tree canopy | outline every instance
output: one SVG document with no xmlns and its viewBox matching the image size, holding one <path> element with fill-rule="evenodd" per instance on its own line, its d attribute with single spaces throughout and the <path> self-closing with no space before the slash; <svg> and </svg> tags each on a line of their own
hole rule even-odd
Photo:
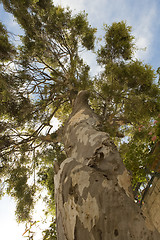
<svg viewBox="0 0 160 240">
<path fill-rule="evenodd" d="M 54 162 L 61 163 L 66 157 L 65 149 L 58 137 L 58 130 L 54 129 L 53 117 L 57 117 L 62 127 L 71 112 L 73 103 L 77 94 L 81 90 L 88 90 L 90 94 L 90 105 L 101 118 L 103 131 L 108 132 L 118 146 L 127 169 L 131 172 L 134 189 L 139 189 L 140 183 L 146 183 L 149 176 L 160 169 L 152 165 L 157 155 L 153 154 L 155 147 L 158 146 L 160 135 L 160 92 L 156 72 L 151 66 L 140 61 L 134 57 L 136 49 L 130 26 L 125 22 L 114 22 L 111 26 L 104 25 L 105 36 L 99 49 L 95 49 L 96 29 L 90 26 L 85 11 L 75 15 L 68 9 L 64 9 L 60 6 L 55 6 L 51 0 L 44 1 L 40 0 L 1 0 L 5 10 L 12 14 L 24 32 L 19 46 L 15 46 L 14 42 L 10 40 L 9 34 L 3 23 L 0 23 L 0 138 L 1 159 L 0 171 L 2 190 L 1 195 L 8 193 L 17 200 L 17 208 L 16 212 L 18 221 L 26 221 L 31 218 L 31 212 L 38 196 L 43 189 L 47 189 L 48 195 L 45 199 L 51 213 L 54 213 L 54 195 L 53 174 Z M 96 76 L 91 77 L 90 68 L 80 54 L 84 50 L 93 51 L 98 64 L 103 68 Z M 45 235 L 46 239 L 50 231 L 48 230 Z"/>
</svg>

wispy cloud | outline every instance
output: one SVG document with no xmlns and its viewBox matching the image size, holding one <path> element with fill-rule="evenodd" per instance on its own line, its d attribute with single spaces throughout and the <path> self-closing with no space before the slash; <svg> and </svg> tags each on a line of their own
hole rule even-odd
<svg viewBox="0 0 160 240">
<path fill-rule="evenodd" d="M 155 31 L 155 27 L 156 23 L 159 18 L 157 8 L 157 0 L 152 0 L 152 4 L 150 0 L 116 0 L 112 1 L 108 0 L 64 0 L 54 0 L 54 4 L 60 4 L 65 7 L 69 6 L 73 11 L 73 12 L 77 12 L 85 10 L 88 13 L 88 17 L 90 24 L 98 29 L 98 36 L 102 37 L 104 33 L 102 29 L 104 23 L 111 25 L 113 22 L 117 21 L 126 20 L 128 24 L 133 27 L 133 34 L 136 39 L 136 43 L 138 48 L 146 48 L 146 51 L 138 51 L 135 56 L 149 62 L 153 55 L 153 51 L 155 38 L 156 34 Z M 4 19 L 9 30 L 13 31 L 16 33 L 20 34 L 20 28 L 16 22 L 10 14 L 5 14 L 3 17 L 1 14 L 0 19 Z M 2 12 L 2 7 L 0 7 L 0 12 Z"/>
<path fill-rule="evenodd" d="M 112 1 L 108 0 L 66 0 L 55 0 L 54 3 L 61 3 L 62 6 L 68 6 L 76 12 L 84 10 L 88 13 L 88 17 L 91 25 L 98 28 L 98 34 L 102 36 L 103 34 L 102 28 L 104 23 L 109 24 L 109 25 L 116 21 L 126 20 L 128 24 L 133 27 L 133 35 L 135 36 L 136 42 L 138 48 L 146 48 L 146 51 L 139 51 L 136 53 L 136 57 L 148 61 L 150 60 L 153 50 L 153 45 L 155 34 L 154 28 L 156 21 L 158 17 L 157 8 L 157 0 L 152 0 L 152 2 L 148 0 L 130 0 L 132 1 L 124 0 L 116 0 Z"/>
<path fill-rule="evenodd" d="M 147 48 L 145 51 L 141 50 L 136 52 L 135 57 L 150 62 L 153 57 L 154 52 L 155 54 L 154 46 L 157 38 L 156 31 L 156 25 L 159 18 L 158 13 L 158 6 L 157 0 L 152 0 L 152 2 L 149 0 L 129 0 L 131 1 L 125 0 L 114 0 L 114 2 L 109 0 L 63 0 L 54 0 L 54 4 L 60 4 L 65 7 L 69 6 L 73 11 L 74 13 L 85 10 L 88 14 L 88 17 L 90 24 L 98 29 L 97 35 L 101 37 L 104 35 L 103 28 L 104 23 L 111 25 L 115 21 L 117 22 L 122 20 L 126 20 L 127 24 L 132 26 L 133 32 L 134 37 L 135 35 L 136 44 L 139 49 Z M 7 26 L 9 31 L 13 32 L 17 34 L 21 34 L 22 32 L 18 25 L 14 20 L 11 14 L 4 13 L 2 10 L 2 6 L 0 6 L 0 20 L 3 20 Z M 89 62 L 93 62 L 92 60 Z"/>
<path fill-rule="evenodd" d="M 69 7 L 75 12 L 77 12 L 85 10 L 86 0 L 73 0 L 75 1 L 71 0 L 54 0 L 54 4 L 59 4 L 63 6 L 64 7 Z"/>
<path fill-rule="evenodd" d="M 154 45 L 154 41 L 156 36 L 155 29 L 156 20 L 158 16 L 157 14 L 157 10 L 156 5 L 154 0 L 151 5 L 150 2 L 145 2 L 147 3 L 142 6 L 137 7 L 135 10 L 137 9 L 137 14 L 133 15 L 132 16 L 128 18 L 130 23 L 133 27 L 133 34 L 135 37 L 136 46 L 140 49 L 140 50 L 136 52 L 135 56 L 138 58 L 139 58 L 148 62 L 151 60 L 153 52 Z M 147 49 L 145 50 L 141 50 L 145 48 Z"/>
<path fill-rule="evenodd" d="M 18 239 L 22 239 L 22 234 L 25 228 L 25 226 L 23 225 L 18 225 L 18 224 L 15 220 L 15 204 L 14 200 L 10 198 L 5 196 L 1 201 L 0 208 L 1 216 L 0 220 L 1 232 L 0 237 L 1 235 L 1 239 L 13 239 L 11 240 Z M 15 239 L 14 237 L 15 235 Z"/>
</svg>

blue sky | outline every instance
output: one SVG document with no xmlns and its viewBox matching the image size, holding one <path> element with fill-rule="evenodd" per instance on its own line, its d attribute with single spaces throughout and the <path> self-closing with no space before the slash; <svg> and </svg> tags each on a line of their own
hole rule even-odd
<svg viewBox="0 0 160 240">
<path fill-rule="evenodd" d="M 132 26 L 133 34 L 135 36 L 137 47 L 142 48 L 146 48 L 146 51 L 138 51 L 135 56 L 135 57 L 139 58 L 145 62 L 152 65 L 155 70 L 160 66 L 160 59 L 159 55 L 160 51 L 160 46 L 159 42 L 160 34 L 160 1 L 158 0 L 101 0 L 55 0 L 54 2 L 55 4 L 59 3 L 63 6 L 69 6 L 75 13 L 84 10 L 88 13 L 88 17 L 90 24 L 98 29 L 97 35 L 102 38 L 103 34 L 103 23 L 111 25 L 112 22 L 124 20 L 128 23 L 127 24 Z M 24 230 L 24 226 L 18 226 L 15 220 L 14 213 L 15 207 L 14 202 L 9 199 L 5 197 L 4 199 L 0 201 L 0 223 L 1 229 L 0 234 L 0 238 L 5 240 L 9 239 L 16 240 L 23 240 L 22 234 Z M 21 34 L 22 32 L 10 14 L 6 14 L 0 5 L 0 20 L 5 23 L 11 33 L 12 32 Z M 87 63 L 91 65 L 91 70 L 93 74 L 97 73 L 98 69 L 95 62 L 95 57 L 90 53 L 85 53 L 84 56 L 87 60 Z M 34 240 L 40 240 L 39 236 Z"/>
<path fill-rule="evenodd" d="M 135 38 L 138 48 L 147 48 L 146 51 L 139 51 L 136 53 L 136 57 L 141 59 L 150 64 L 155 68 L 159 67 L 159 53 L 158 49 L 160 48 L 159 44 L 160 28 L 160 17 L 159 19 L 160 11 L 160 0 L 113 0 L 115 1 L 107 0 L 61 0 L 56 0 L 53 2 L 57 3 L 61 2 L 62 5 L 72 7 L 72 9 L 75 9 L 75 12 L 84 10 L 88 13 L 88 17 L 89 21 L 92 26 L 97 28 L 98 32 L 97 32 L 99 36 L 103 36 L 103 23 L 110 25 L 114 22 L 125 20 L 128 25 L 132 26 L 133 34 Z"/>
</svg>

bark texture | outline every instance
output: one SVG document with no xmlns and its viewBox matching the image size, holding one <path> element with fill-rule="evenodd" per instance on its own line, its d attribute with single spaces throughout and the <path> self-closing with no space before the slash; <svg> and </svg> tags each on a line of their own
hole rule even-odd
<svg viewBox="0 0 160 240">
<path fill-rule="evenodd" d="M 63 139 L 68 157 L 61 165 L 59 170 L 55 177 L 55 190 L 57 213 L 57 228 L 58 240 L 83 240 L 81 239 L 91 240 L 159 240 L 160 236 L 158 232 L 147 218 L 144 217 L 139 207 L 135 204 L 133 199 L 130 181 L 130 177 L 114 144 L 110 139 L 107 133 L 100 131 L 100 121 L 96 114 L 91 110 L 88 104 L 88 91 L 81 91 L 78 95 L 74 105 L 73 111 L 65 127 L 65 133 Z"/>
<path fill-rule="evenodd" d="M 149 217 L 152 221 L 156 229 L 160 232 L 160 178 L 158 174 L 158 177 L 155 177 L 152 183 L 152 185 L 148 190 L 145 195 L 143 201 L 144 201 L 144 205 L 142 205 L 142 209 L 145 215 Z"/>
</svg>

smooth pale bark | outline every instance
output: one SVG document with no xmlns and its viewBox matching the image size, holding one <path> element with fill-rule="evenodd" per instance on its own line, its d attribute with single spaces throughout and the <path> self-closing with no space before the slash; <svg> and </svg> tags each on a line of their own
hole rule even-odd
<svg viewBox="0 0 160 240">
<path fill-rule="evenodd" d="M 69 119 L 66 124 L 63 139 L 68 158 L 62 163 L 58 172 L 55 176 L 55 190 L 57 214 L 57 230 L 58 240 L 131 240 L 160 240 L 160 235 L 149 220 L 143 216 L 141 210 L 134 202 L 131 188 L 130 177 L 114 144 L 110 139 L 107 133 L 100 131 L 100 123 L 99 119 L 93 111 L 89 108 L 87 99 L 88 95 L 87 91 L 81 91 L 78 95 L 74 105 L 73 111 Z"/>
<path fill-rule="evenodd" d="M 143 200 L 144 204 L 142 205 L 142 209 L 145 214 L 146 215 L 151 219 L 156 229 L 160 232 L 160 174 L 158 173 L 157 172 L 157 177 L 155 176 L 152 182 L 152 184 L 150 188 L 146 189 Z"/>
</svg>

